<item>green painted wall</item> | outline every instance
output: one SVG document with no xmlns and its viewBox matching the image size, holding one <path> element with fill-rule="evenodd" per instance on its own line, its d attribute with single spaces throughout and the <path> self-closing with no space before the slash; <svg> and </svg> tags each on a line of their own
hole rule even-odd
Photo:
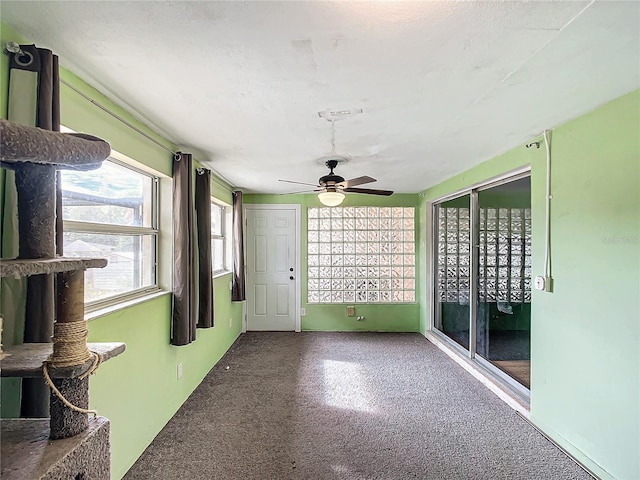
<svg viewBox="0 0 640 480">
<path fill-rule="evenodd" d="M 240 334 L 242 326 L 241 304 L 231 303 L 229 287 L 230 274 L 215 279 L 215 327 L 208 329 L 198 329 L 196 342 L 186 347 L 173 347 L 169 345 L 171 294 L 156 299 L 90 322 L 90 341 L 124 341 L 127 345 L 127 350 L 123 355 L 102 365 L 90 382 L 90 406 L 111 420 L 112 479 L 121 478 Z M 178 362 L 183 364 L 183 377 L 177 381 L 176 370 Z"/>
<path fill-rule="evenodd" d="M 126 353 L 102 365 L 90 380 L 90 406 L 111 420 L 112 479 L 121 479 L 129 468 L 240 334 L 242 326 L 242 304 L 231 302 L 229 284 L 232 276 L 228 274 L 214 279 L 216 326 L 210 329 L 198 329 L 196 341 L 189 346 L 175 347 L 170 345 L 170 328 L 171 294 L 167 294 L 89 321 L 90 341 L 121 341 L 127 344 Z M 114 149 L 166 175 L 171 175 L 172 165 L 170 154 L 93 105 L 66 86 L 61 85 L 61 117 L 63 125 L 78 131 L 93 134 L 108 140 Z M 171 144 L 65 69 L 61 69 L 61 77 L 77 88 L 170 148 Z M 19 389 L 2 381 L 2 416 L 11 415 L 12 406 L 17 405 Z M 0 55 L 2 89 L 0 95 L 0 112 L 6 115 L 7 56 Z M 212 182 L 212 194 L 227 203 L 231 202 L 230 187 L 224 181 L 216 180 Z M 2 46 L 9 40 L 25 42 L 17 33 L 2 24 L 1 38 Z M 176 369 L 179 362 L 183 362 L 183 377 L 177 381 Z M 160 261 L 172 261 L 162 257 Z"/>
<path fill-rule="evenodd" d="M 244 194 L 244 206 L 252 204 L 299 204 L 301 208 L 301 307 L 306 309 L 306 316 L 301 317 L 301 330 L 320 331 L 378 331 L 419 332 L 419 304 L 363 304 L 355 303 L 356 316 L 365 316 L 365 321 L 357 321 L 355 317 L 347 317 L 346 304 L 331 305 L 323 304 L 307 304 L 307 297 L 307 207 L 322 207 L 315 194 L 276 195 Z M 414 194 L 395 194 L 390 197 L 383 197 L 352 194 L 346 196 L 343 206 L 418 206 L 418 196 Z M 416 272 L 420 271 L 420 265 L 416 264 Z M 417 293 L 421 290 L 417 279 Z"/>
<path fill-rule="evenodd" d="M 552 133 L 552 169 L 551 246 L 554 293 L 533 291 L 531 346 L 531 420 L 561 445 L 603 478 L 640 479 L 640 344 L 640 90 L 626 95 L 557 128 Z M 528 164 L 532 167 L 533 275 L 544 273 L 545 150 L 526 149 L 523 145 L 424 191 L 421 206 L 421 236 L 432 234 L 425 221 L 428 201 Z M 421 327 L 424 332 L 428 324 L 428 306 L 424 292 L 421 313 Z M 422 260 L 426 263 L 426 243 L 422 242 Z"/>
</svg>

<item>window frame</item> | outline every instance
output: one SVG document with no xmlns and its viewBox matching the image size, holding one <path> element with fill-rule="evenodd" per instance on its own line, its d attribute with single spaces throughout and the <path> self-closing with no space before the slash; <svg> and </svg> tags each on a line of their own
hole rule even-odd
<svg viewBox="0 0 640 480">
<path fill-rule="evenodd" d="M 96 300 L 84 302 L 85 313 L 90 313 L 122 304 L 162 291 L 160 284 L 159 259 L 159 246 L 160 230 L 159 226 L 160 214 L 160 176 L 148 170 L 139 168 L 119 158 L 124 156 L 113 151 L 105 161 L 127 169 L 137 174 L 142 175 L 151 179 L 151 190 L 150 194 L 151 200 L 151 226 L 130 226 L 71 220 L 63 220 L 63 233 L 81 233 L 111 235 L 137 235 L 141 236 L 149 235 L 153 238 L 152 245 L 153 257 L 151 263 L 153 284 L 147 286 L 129 290 L 125 292 Z"/>
<path fill-rule="evenodd" d="M 229 234 L 232 230 L 230 224 L 230 206 L 214 197 L 210 197 L 212 213 L 214 208 L 221 209 L 220 222 L 220 235 L 214 235 L 212 231 L 210 238 L 212 251 L 211 250 L 212 262 L 212 277 L 215 278 L 232 273 L 230 266 L 231 265 L 230 258 L 230 238 Z M 222 268 L 215 270 L 213 262 L 214 258 L 213 239 L 222 240 L 223 249 L 223 253 L 222 257 L 223 261 Z"/>
</svg>

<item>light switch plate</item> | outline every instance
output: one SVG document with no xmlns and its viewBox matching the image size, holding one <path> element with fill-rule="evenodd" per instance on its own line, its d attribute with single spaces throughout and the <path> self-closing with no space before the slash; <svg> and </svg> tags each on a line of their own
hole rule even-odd
<svg viewBox="0 0 640 480">
<path fill-rule="evenodd" d="M 347 306 L 347 316 L 350 317 L 354 317 L 355 315 L 355 307 L 353 306 Z"/>
</svg>

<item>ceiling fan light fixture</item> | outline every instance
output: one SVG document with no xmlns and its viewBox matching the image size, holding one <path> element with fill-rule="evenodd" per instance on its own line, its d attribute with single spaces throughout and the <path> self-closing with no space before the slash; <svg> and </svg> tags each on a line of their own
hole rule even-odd
<svg viewBox="0 0 640 480">
<path fill-rule="evenodd" d="M 318 198 L 323 205 L 327 206 L 332 207 L 340 205 L 343 201 L 345 197 L 343 193 L 335 191 L 329 191 L 323 192 L 318 194 Z"/>
</svg>

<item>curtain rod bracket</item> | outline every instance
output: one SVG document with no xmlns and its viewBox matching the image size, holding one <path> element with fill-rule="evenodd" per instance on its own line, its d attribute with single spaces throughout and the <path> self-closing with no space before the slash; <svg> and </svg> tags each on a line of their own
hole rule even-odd
<svg viewBox="0 0 640 480">
<path fill-rule="evenodd" d="M 540 147 L 540 143 L 539 141 L 536 141 L 529 143 L 524 146 L 527 148 L 531 148 L 535 146 L 538 150 Z"/>
<path fill-rule="evenodd" d="M 5 46 L 5 51 L 8 53 L 15 54 L 24 55 L 24 53 L 21 48 L 19 44 L 13 41 L 8 41 Z"/>
</svg>

